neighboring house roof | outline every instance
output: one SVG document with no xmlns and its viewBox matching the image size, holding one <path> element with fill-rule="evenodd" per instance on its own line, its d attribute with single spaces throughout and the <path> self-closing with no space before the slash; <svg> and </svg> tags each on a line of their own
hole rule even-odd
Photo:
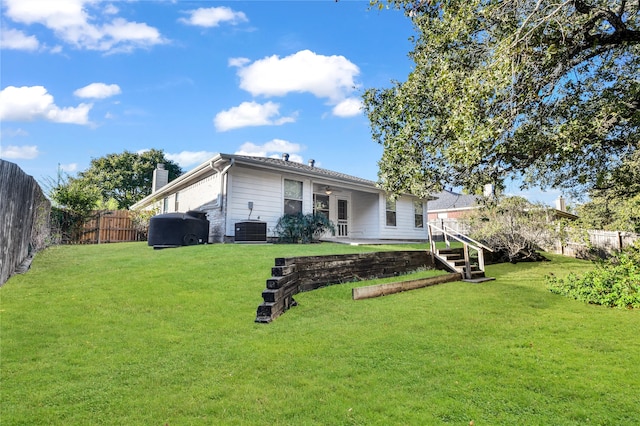
<svg viewBox="0 0 640 426">
<path fill-rule="evenodd" d="M 556 218 L 563 218 L 571 220 L 577 220 L 579 217 L 577 215 L 555 208 L 551 208 L 552 211 Z"/>
<path fill-rule="evenodd" d="M 467 194 L 459 194 L 449 190 L 445 190 L 432 195 L 436 199 L 428 202 L 428 212 L 434 212 L 446 210 L 451 210 L 468 209 L 478 207 L 477 203 L 480 197 L 475 195 Z"/>
<path fill-rule="evenodd" d="M 428 202 L 428 212 L 433 213 L 456 210 L 466 210 L 480 207 L 478 203 L 481 197 L 476 195 L 456 193 L 452 191 L 445 190 L 432 195 L 436 199 Z M 578 218 L 576 215 L 556 208 L 549 207 L 547 210 L 554 214 L 556 218 L 564 218 L 574 220 Z"/>
</svg>

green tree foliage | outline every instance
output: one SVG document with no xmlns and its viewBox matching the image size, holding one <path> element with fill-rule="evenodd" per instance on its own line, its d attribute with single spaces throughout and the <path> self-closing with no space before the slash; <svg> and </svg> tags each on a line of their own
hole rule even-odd
<svg viewBox="0 0 640 426">
<path fill-rule="evenodd" d="M 51 212 L 51 221 L 53 238 L 59 242 L 76 241 L 79 237 L 85 223 L 92 215 L 101 200 L 100 190 L 96 187 L 82 180 L 60 175 L 55 183 L 51 183 L 48 192 L 49 197 L 54 205 Z"/>
<path fill-rule="evenodd" d="M 636 151 L 626 162 L 624 166 L 617 170 L 614 176 L 603 181 L 599 189 L 593 189 L 589 194 L 589 201 L 579 206 L 577 212 L 583 227 L 592 229 L 615 230 L 640 233 L 640 151 Z"/>
<path fill-rule="evenodd" d="M 542 258 L 538 253 L 542 246 L 547 246 L 553 243 L 554 231 L 552 224 L 552 217 L 548 209 L 540 204 L 534 204 L 521 197 L 505 197 L 498 201 L 487 200 L 485 205 L 469 214 L 464 220 L 469 225 L 471 237 L 484 243 L 502 255 L 506 261 L 515 262 L 522 261 L 541 260 Z"/>
<path fill-rule="evenodd" d="M 169 173 L 169 182 L 182 174 L 181 168 L 174 162 L 166 159 L 163 150 L 152 149 L 141 153 L 136 153 L 125 151 L 119 154 L 111 154 L 92 160 L 90 166 L 87 170 L 80 172 L 77 179 L 99 188 L 103 200 L 116 200 L 118 209 L 126 209 L 151 193 L 153 171 L 158 164 L 164 164 Z"/>
<path fill-rule="evenodd" d="M 56 206 L 60 207 L 77 216 L 83 218 L 89 217 L 97 206 L 101 198 L 100 190 L 95 186 L 81 179 L 68 177 L 64 178 L 60 178 L 58 182 L 49 189 L 49 196 Z"/>
<path fill-rule="evenodd" d="M 414 49 L 409 55 L 416 65 L 404 83 L 395 82 L 391 88 L 367 90 L 364 94 L 364 108 L 370 121 L 374 140 L 383 145 L 384 153 L 379 165 L 379 176 L 385 189 L 393 193 L 409 192 L 423 196 L 447 186 L 461 186 L 473 191 L 487 183 L 499 183 L 510 177 L 524 178 L 525 185 L 562 188 L 575 193 L 611 187 L 640 193 L 640 175 L 628 173 L 640 147 L 638 132 L 640 121 L 640 3 L 620 0 L 576 0 L 554 1 L 530 0 L 373 0 L 373 5 L 403 8 L 415 27 Z"/>
<path fill-rule="evenodd" d="M 636 241 L 635 245 L 624 250 L 615 256 L 603 261 L 598 262 L 594 270 L 586 273 L 582 276 L 572 273 L 565 278 L 559 278 L 553 275 L 546 276 L 547 286 L 551 292 L 571 297 L 589 303 L 603 305 L 610 307 L 633 308 L 640 308 L 640 241 Z"/>
<path fill-rule="evenodd" d="M 335 236 L 335 225 L 325 215 L 319 214 L 305 214 L 299 213 L 297 214 L 287 214 L 279 218 L 275 228 L 275 232 L 280 242 L 287 243 L 300 243 L 307 244 L 319 239 L 325 232 L 330 232 Z"/>
<path fill-rule="evenodd" d="M 594 229 L 631 232 L 640 233 L 640 194 L 629 198 L 611 198 L 603 195 L 599 196 L 592 196 L 589 202 L 583 204 L 577 207 L 577 212 L 582 227 L 588 229 Z"/>
</svg>

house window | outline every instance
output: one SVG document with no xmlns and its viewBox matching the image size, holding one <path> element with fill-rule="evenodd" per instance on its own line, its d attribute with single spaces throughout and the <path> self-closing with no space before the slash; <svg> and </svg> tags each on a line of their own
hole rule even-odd
<svg viewBox="0 0 640 426">
<path fill-rule="evenodd" d="M 423 202 L 419 201 L 414 201 L 414 212 L 415 224 L 415 228 L 424 228 Z"/>
<path fill-rule="evenodd" d="M 389 226 L 396 226 L 396 200 L 391 199 L 387 199 L 386 204 L 386 225 Z"/>
<path fill-rule="evenodd" d="M 302 181 L 297 181 L 285 179 L 284 182 L 284 214 L 295 214 L 302 213 L 303 185 Z"/>
<path fill-rule="evenodd" d="M 322 194 L 314 194 L 314 214 L 320 214 L 324 216 L 329 220 L 329 196 Z"/>
<path fill-rule="evenodd" d="M 165 197 L 163 201 L 163 206 L 162 211 L 163 213 L 167 213 L 169 209 L 169 201 L 168 197 Z"/>
<path fill-rule="evenodd" d="M 174 210 L 175 212 L 179 212 L 179 192 L 176 192 L 175 196 L 174 205 Z"/>
</svg>

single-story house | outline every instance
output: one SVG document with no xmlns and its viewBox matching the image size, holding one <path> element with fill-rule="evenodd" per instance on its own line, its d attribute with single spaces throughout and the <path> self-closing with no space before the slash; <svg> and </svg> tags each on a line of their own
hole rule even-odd
<svg viewBox="0 0 640 426">
<path fill-rule="evenodd" d="M 289 161 L 289 155 L 284 153 L 281 159 L 240 155 L 219 154 L 172 181 L 167 183 L 167 173 L 160 164 L 154 173 L 152 193 L 132 206 L 131 210 L 150 210 L 160 214 L 195 210 L 205 212 L 210 223 L 209 243 L 235 241 L 239 223 L 266 223 L 267 238 L 275 237 L 274 229 L 281 216 L 293 213 L 318 213 L 326 215 L 336 226 L 336 238 L 349 239 L 401 240 L 424 241 L 428 240 L 426 225 L 427 206 L 425 200 L 406 194 L 393 200 L 373 181 L 317 167 L 313 159 L 306 164 Z"/>
<path fill-rule="evenodd" d="M 439 227 L 444 225 L 462 232 L 469 232 L 463 226 L 461 227 L 458 221 L 471 211 L 480 208 L 481 204 L 481 196 L 477 195 L 457 193 L 450 190 L 444 190 L 433 195 L 433 199 L 429 200 L 427 204 L 428 212 L 428 222 Z M 563 218 L 571 220 L 577 220 L 577 216 L 567 211 L 564 198 L 561 195 L 555 202 L 555 208 L 547 208 L 552 220 Z M 494 188 L 490 185 L 487 185 L 484 192 L 485 196 L 491 196 Z"/>
<path fill-rule="evenodd" d="M 479 208 L 479 203 L 480 197 L 472 194 L 464 194 L 458 193 L 448 190 L 444 190 L 433 195 L 433 200 L 428 201 L 428 221 L 434 221 L 440 219 L 458 219 L 462 217 L 467 213 L 472 210 Z"/>
</svg>

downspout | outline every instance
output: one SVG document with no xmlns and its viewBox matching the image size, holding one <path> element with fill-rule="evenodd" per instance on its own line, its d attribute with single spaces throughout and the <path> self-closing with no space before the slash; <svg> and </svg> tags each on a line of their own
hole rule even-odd
<svg viewBox="0 0 640 426">
<path fill-rule="evenodd" d="M 233 166 L 235 162 L 234 158 L 230 159 L 230 163 L 221 170 L 214 166 L 213 162 L 210 163 L 210 167 L 215 170 L 220 174 L 220 186 L 218 198 L 218 206 L 221 211 L 223 208 L 223 192 L 225 188 L 225 184 L 227 181 L 226 176 L 229 169 Z"/>
<path fill-rule="evenodd" d="M 221 226 L 222 228 L 221 241 L 218 242 L 224 242 L 224 236 L 226 233 L 226 229 L 227 223 L 226 213 L 222 212 L 226 205 L 223 201 L 224 199 L 223 194 L 226 193 L 225 188 L 226 178 L 228 171 L 235 163 L 235 159 L 231 158 L 230 162 L 223 168 L 217 167 L 213 161 L 209 162 L 209 167 L 213 170 L 217 172 L 219 175 L 220 184 L 217 203 L 217 208 L 221 211 L 222 221 Z"/>
</svg>

